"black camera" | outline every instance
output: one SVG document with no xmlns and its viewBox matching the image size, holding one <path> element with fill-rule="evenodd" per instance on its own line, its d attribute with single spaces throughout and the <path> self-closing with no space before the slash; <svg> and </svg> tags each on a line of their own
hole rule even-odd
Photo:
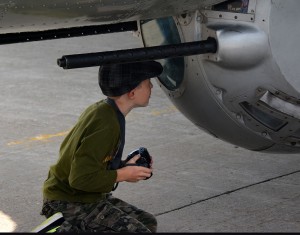
<svg viewBox="0 0 300 235">
<path fill-rule="evenodd" d="M 146 148 L 142 147 L 140 147 L 140 148 L 131 152 L 127 157 L 124 163 L 126 163 L 123 165 L 127 166 L 132 165 L 136 166 L 140 166 L 148 168 L 152 167 L 151 166 L 152 159 Z M 138 154 L 140 154 L 140 158 L 137 160 L 135 164 L 127 164 L 127 162 L 135 156 Z M 151 176 L 145 179 L 149 179 L 152 175 L 152 172 L 151 175 Z"/>
<path fill-rule="evenodd" d="M 146 167 L 149 168 L 151 167 L 151 156 L 149 154 L 147 149 L 143 147 L 141 147 L 138 149 L 133 151 L 127 156 L 126 161 L 127 162 L 131 159 L 138 154 L 140 154 L 141 157 L 137 160 L 135 165 L 140 166 Z"/>
</svg>

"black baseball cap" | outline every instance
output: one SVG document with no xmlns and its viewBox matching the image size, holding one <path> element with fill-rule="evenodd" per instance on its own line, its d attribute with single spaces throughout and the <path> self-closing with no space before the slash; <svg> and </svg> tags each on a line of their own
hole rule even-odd
<svg viewBox="0 0 300 235">
<path fill-rule="evenodd" d="M 144 62 L 139 62 L 116 64 L 109 64 L 100 66 L 99 70 L 98 79 L 99 85 L 103 94 L 107 96 L 113 97 L 120 96 L 130 91 L 136 87 L 144 80 L 159 76 L 162 73 L 163 69 L 162 65 L 158 62 L 154 61 L 142 61 Z"/>
</svg>

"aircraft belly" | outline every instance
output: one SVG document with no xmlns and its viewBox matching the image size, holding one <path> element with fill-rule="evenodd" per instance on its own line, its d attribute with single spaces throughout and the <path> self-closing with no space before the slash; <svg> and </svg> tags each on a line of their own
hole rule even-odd
<svg viewBox="0 0 300 235">
<path fill-rule="evenodd" d="M 190 0 L 178 1 L 166 0 L 162 1 L 152 0 L 129 0 L 125 1 L 113 0 L 100 0 L 102 1 L 90 0 L 77 1 L 67 0 L 63 1 L 59 0 L 51 0 L 53 1 L 43 0 L 36 1 L 30 0 L 16 0 L 14 1 L 0 0 L 0 33 L 10 33 L 48 30 L 62 28 L 85 26 L 113 23 L 136 20 L 162 17 L 179 14 L 208 6 L 223 1 L 219 0 Z"/>
</svg>

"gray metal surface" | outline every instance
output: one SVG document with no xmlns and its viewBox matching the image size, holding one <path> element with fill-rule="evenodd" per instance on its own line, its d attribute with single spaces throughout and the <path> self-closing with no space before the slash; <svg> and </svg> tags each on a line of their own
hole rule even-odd
<svg viewBox="0 0 300 235">
<path fill-rule="evenodd" d="M 253 152 L 231 145 L 213 137 L 198 129 L 175 108 L 155 82 L 149 107 L 133 110 L 127 118 L 127 138 L 124 153 L 128 153 L 137 147 L 146 146 L 154 159 L 154 176 L 147 181 L 136 183 L 121 183 L 116 191 L 115 195 L 157 215 L 159 232 L 300 232 L 300 161 L 299 154 L 272 154 Z M 44 220 L 39 214 L 42 201 L 41 186 L 47 175 L 49 166 L 56 161 L 59 146 L 66 133 L 72 126 L 85 107 L 103 97 L 100 93 L 97 82 L 97 68 L 90 68 L 66 71 L 56 66 L 56 59 L 64 53 L 77 53 L 129 48 L 140 46 L 138 38 L 131 37 L 130 33 L 120 34 L 13 45 L 1 46 L 0 65 L 0 134 L 0 232 L 27 232 Z"/>
<path fill-rule="evenodd" d="M 299 2 L 295 0 L 281 1 L 264 0 L 264 1 L 249 0 L 247 11 L 242 14 L 240 9 L 233 11 L 228 11 L 233 3 L 229 0 L 223 8 L 201 10 L 191 14 L 187 17 L 175 17 L 171 20 L 157 19 L 142 25 L 142 33 L 145 39 L 146 46 L 156 46 L 172 40 L 176 37 L 177 41 L 186 42 L 206 39 L 211 36 L 217 40 L 218 48 L 216 53 L 185 57 L 181 64 L 164 60 L 166 75 L 161 81 L 161 85 L 176 107 L 197 126 L 211 134 L 232 144 L 256 151 L 285 152 L 300 152 L 300 118 L 299 68 L 297 64 L 300 58 L 298 41 L 300 31 L 298 10 Z M 183 71 L 178 79 L 178 73 L 173 73 L 175 69 Z M 237 5 L 241 6 L 241 1 L 236 1 Z M 176 90 L 172 82 L 176 82 Z M 289 34 L 289 40 L 285 39 Z"/>
<path fill-rule="evenodd" d="M 129 21 L 133 20 L 154 18 L 179 14 L 208 6 L 223 1 L 221 0 L 182 0 L 178 1 L 168 0 L 161 1 L 153 0 L 128 0 L 124 1 L 116 0 L 84 0 L 80 1 L 66 0 L 51 0 L 53 1 L 43 0 L 36 1 L 28 0 L 15 0 L 11 1 L 5 0 L 0 0 L 0 33 L 8 33 L 34 31 L 81 26 L 109 23 L 115 23 L 123 21 Z"/>
</svg>

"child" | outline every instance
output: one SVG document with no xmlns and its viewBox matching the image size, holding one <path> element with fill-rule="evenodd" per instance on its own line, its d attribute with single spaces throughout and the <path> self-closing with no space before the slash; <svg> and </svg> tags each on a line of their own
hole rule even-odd
<svg viewBox="0 0 300 235">
<path fill-rule="evenodd" d="M 62 232 L 104 232 L 156 232 L 157 222 L 155 217 L 151 214 L 135 207 L 117 198 L 113 197 L 111 193 L 116 183 L 124 181 L 135 182 L 149 178 L 152 173 L 152 167 L 148 168 L 134 165 L 141 155 L 137 155 L 128 161 L 130 166 L 124 165 L 121 159 L 125 140 L 125 116 L 134 108 L 147 106 L 150 98 L 152 86 L 150 79 L 161 74 L 163 69 L 160 63 L 152 61 L 122 64 L 104 65 L 99 68 L 99 84 L 102 92 L 107 98 L 89 106 L 79 117 L 78 121 L 61 144 L 58 162 L 50 168 L 47 179 L 44 183 L 43 191 L 44 201 L 41 214 L 48 218 L 58 212 L 62 213 L 65 220 L 57 231 Z"/>
</svg>

